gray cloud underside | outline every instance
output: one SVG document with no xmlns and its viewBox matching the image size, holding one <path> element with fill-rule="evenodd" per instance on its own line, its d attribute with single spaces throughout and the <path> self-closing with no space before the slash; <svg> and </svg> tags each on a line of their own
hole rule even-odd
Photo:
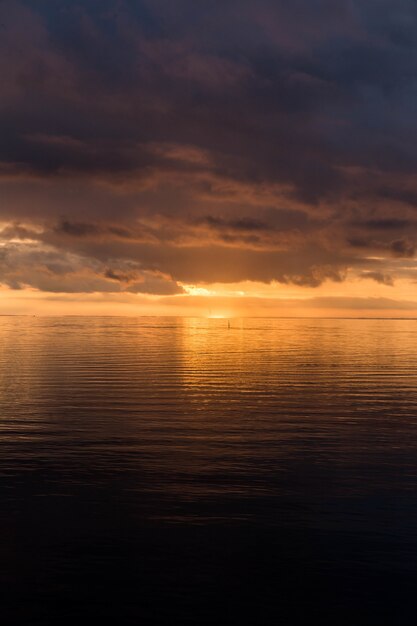
<svg viewBox="0 0 417 626">
<path fill-rule="evenodd" d="M 29 285 L 46 291 L 129 291 L 164 294 L 181 293 L 179 282 L 199 283 L 250 280 L 317 286 L 325 279 L 342 281 L 350 267 L 360 277 L 391 286 L 399 276 L 413 279 L 417 224 L 417 151 L 415 111 L 417 87 L 417 6 L 409 0 L 300 0 L 296 2 L 232 0 L 208 5 L 182 0 L 173 4 L 167 0 L 40 2 L 6 0 L 0 4 L 0 68 L 2 79 L 0 98 L 0 221 L 13 223 L 1 233 L 4 245 L 0 258 L 0 282 L 16 288 Z"/>
</svg>

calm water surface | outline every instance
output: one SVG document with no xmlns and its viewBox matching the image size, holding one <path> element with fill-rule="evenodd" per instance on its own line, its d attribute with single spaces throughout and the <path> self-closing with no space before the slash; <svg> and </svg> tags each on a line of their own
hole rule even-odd
<svg viewBox="0 0 417 626">
<path fill-rule="evenodd" d="M 261 319 L 227 320 L 143 318 L 60 318 L 0 317 L 0 623 L 46 626 L 94 618 L 112 624 L 240 624 L 293 626 L 300 624 L 417 626 L 417 320 L 305 320 Z"/>
</svg>

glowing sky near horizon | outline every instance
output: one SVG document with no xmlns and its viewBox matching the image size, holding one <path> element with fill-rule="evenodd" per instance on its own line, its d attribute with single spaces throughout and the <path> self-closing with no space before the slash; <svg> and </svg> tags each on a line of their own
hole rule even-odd
<svg viewBox="0 0 417 626">
<path fill-rule="evenodd" d="M 324 315 L 417 316 L 415 244 L 417 229 L 417 131 L 415 114 L 417 86 L 417 6 L 410 0 L 277 0 L 208 2 L 155 0 L 41 0 L 37 2 L 4 0 L 0 5 L 0 72 L 0 314 L 115 314 L 236 316 L 241 315 Z"/>
</svg>

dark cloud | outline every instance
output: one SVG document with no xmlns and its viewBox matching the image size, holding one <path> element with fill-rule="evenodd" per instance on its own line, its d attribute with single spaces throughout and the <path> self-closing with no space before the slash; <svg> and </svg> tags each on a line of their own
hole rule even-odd
<svg viewBox="0 0 417 626">
<path fill-rule="evenodd" d="M 91 223 L 73 222 L 68 221 L 64 220 L 55 228 L 56 232 L 63 233 L 70 236 L 79 237 L 88 236 L 96 234 L 100 231 L 99 227 L 96 225 Z"/>
<path fill-rule="evenodd" d="M 222 218 L 213 216 L 207 216 L 203 219 L 208 225 L 216 229 L 227 229 L 241 231 L 252 231 L 267 230 L 268 227 L 266 223 L 256 219 L 248 217 L 244 217 L 237 219 L 226 220 Z"/>
<path fill-rule="evenodd" d="M 380 283 L 390 284 L 392 271 L 373 267 L 371 255 L 398 262 L 394 272 L 401 272 L 401 260 L 414 257 L 417 196 L 417 131 L 415 117 L 417 74 L 417 6 L 410 0 L 297 0 L 293 2 L 234 0 L 205 4 L 187 0 L 117 0 L 63 2 L 59 0 L 5 0 L 0 4 L 1 40 L 0 149 L 1 239 L 9 242 L 4 282 L 16 286 L 29 284 L 44 289 L 59 287 L 86 290 L 124 289 L 177 294 L 180 282 L 276 281 L 316 287 L 326 280 L 343 280 L 349 268 Z M 36 252 L 15 248 L 27 240 L 36 241 Z M 136 276 L 135 272 L 154 272 L 153 276 Z"/>
<path fill-rule="evenodd" d="M 403 230 L 410 227 L 414 227 L 414 223 L 409 220 L 397 218 L 393 217 L 394 218 L 380 218 L 367 220 L 363 222 L 357 223 L 356 226 L 365 230 L 375 230 L 390 231 Z"/>
<path fill-rule="evenodd" d="M 416 208 L 417 206 L 417 191 L 412 189 L 405 189 L 401 187 L 395 188 L 391 188 L 381 187 L 378 191 L 378 195 L 382 198 L 386 198 L 390 200 L 398 201 L 406 205 Z"/>
<path fill-rule="evenodd" d="M 390 286 L 394 286 L 394 282 L 391 276 L 377 271 L 368 271 L 360 273 L 360 277 L 364 279 L 370 279 L 382 284 Z"/>
<path fill-rule="evenodd" d="M 354 249 L 356 248 L 366 255 L 366 254 L 375 253 L 393 256 L 399 258 L 411 258 L 415 255 L 416 247 L 414 242 L 407 237 L 393 240 L 386 239 L 386 240 L 371 238 L 364 236 L 352 236 L 348 238 L 348 244 Z"/>
<path fill-rule="evenodd" d="M 81 292 L 86 293 L 101 292 L 106 293 L 123 292 L 142 293 L 158 295 L 177 294 L 183 293 L 184 289 L 168 276 L 153 270 L 142 270 L 138 265 L 128 261 L 114 261 L 116 269 L 106 268 L 104 263 L 97 259 L 55 249 L 33 241 L 23 243 L 7 242 L 0 249 L 0 284 L 13 289 L 21 289 L 25 287 L 31 287 L 47 292 L 77 293 Z"/>
<path fill-rule="evenodd" d="M 399 240 L 392 241 L 390 247 L 392 252 L 394 256 L 401 257 L 407 257 L 405 258 L 413 257 L 415 253 L 415 244 L 406 239 L 397 239 Z"/>
<path fill-rule="evenodd" d="M 110 268 L 108 268 L 105 272 L 105 277 L 110 279 L 113 280 L 121 282 L 130 282 L 135 278 L 135 274 L 124 272 L 116 271 Z"/>
</svg>

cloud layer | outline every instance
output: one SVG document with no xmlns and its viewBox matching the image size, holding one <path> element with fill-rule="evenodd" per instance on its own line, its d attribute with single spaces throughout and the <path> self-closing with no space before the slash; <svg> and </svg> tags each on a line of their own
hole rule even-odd
<svg viewBox="0 0 417 626">
<path fill-rule="evenodd" d="M 135 293 L 172 296 L 184 293 L 184 286 L 249 281 L 312 288 L 353 278 L 392 288 L 394 300 L 397 281 L 406 280 L 412 286 L 416 280 L 417 186 L 417 137 L 415 115 L 417 84 L 417 6 L 412 0 L 276 0 L 209 2 L 154 0 L 4 1 L 0 3 L 0 68 L 2 79 L 0 98 L 0 283 L 11 289 L 33 288 L 47 292 L 88 293 Z"/>
</svg>

